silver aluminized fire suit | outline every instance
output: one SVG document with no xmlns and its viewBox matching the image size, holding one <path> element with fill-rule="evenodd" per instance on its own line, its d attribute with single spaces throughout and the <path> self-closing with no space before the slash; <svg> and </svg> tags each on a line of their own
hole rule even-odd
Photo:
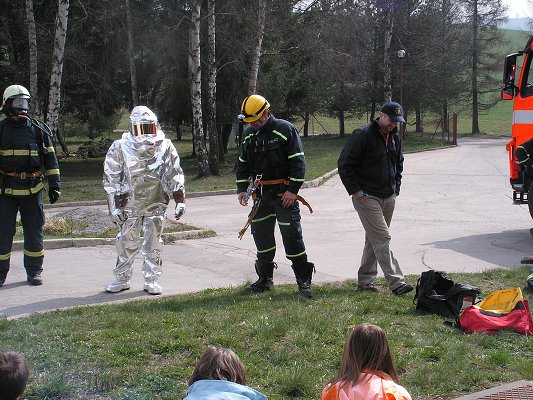
<svg viewBox="0 0 533 400">
<path fill-rule="evenodd" d="M 130 115 L 131 131 L 124 133 L 121 139 L 115 141 L 109 148 L 104 163 L 104 175 L 103 184 L 108 197 L 108 205 L 111 218 L 120 228 L 117 238 L 116 247 L 118 256 L 114 272 L 116 280 L 105 287 L 107 292 L 119 292 L 128 288 L 132 274 L 134 258 L 140 249 L 144 259 L 142 270 L 145 283 L 143 288 L 151 294 L 160 294 L 162 290 L 157 281 L 161 273 L 161 252 L 163 243 L 161 239 L 167 206 L 171 197 L 176 201 L 175 216 L 177 220 L 185 212 L 184 195 L 184 176 L 177 151 L 170 139 L 166 138 L 158 123 L 156 115 L 146 106 L 136 106 Z M 138 129 L 152 125 L 152 131 L 147 132 Z M 145 234 L 141 238 L 141 229 Z"/>
</svg>

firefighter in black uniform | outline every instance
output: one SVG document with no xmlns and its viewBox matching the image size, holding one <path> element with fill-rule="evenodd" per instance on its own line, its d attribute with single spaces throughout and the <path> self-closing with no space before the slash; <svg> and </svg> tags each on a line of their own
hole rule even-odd
<svg viewBox="0 0 533 400">
<path fill-rule="evenodd" d="M 260 179 L 260 186 L 255 192 L 255 205 L 260 202 L 251 224 L 251 229 L 257 249 L 257 259 L 254 265 L 259 279 L 250 286 L 250 291 L 261 292 L 273 286 L 273 271 L 276 265 L 273 261 L 276 249 L 274 230 L 277 219 L 287 258 L 291 261 L 300 293 L 307 297 L 312 297 L 311 282 L 314 265 L 308 261 L 301 228 L 298 192 L 304 181 L 306 166 L 302 144 L 297 130 L 290 122 L 276 118 L 270 113 L 268 101 L 262 96 L 255 94 L 248 97 L 243 101 L 239 118 L 249 125 L 244 131 L 236 173 L 236 182 L 238 190 L 238 198 L 241 205 L 247 206 L 247 188 L 251 182 Z"/>
<path fill-rule="evenodd" d="M 16 216 L 19 211 L 24 235 L 24 264 L 27 274 L 27 281 L 32 285 L 42 285 L 41 273 L 44 255 L 43 238 L 44 215 L 42 198 L 43 178 L 47 178 L 50 204 L 56 203 L 60 195 L 60 181 L 59 168 L 50 131 L 46 126 L 28 115 L 30 95 L 27 89 L 19 85 L 12 85 L 4 90 L 2 110 L 6 116 L 0 123 L 0 287 L 4 284 L 10 265 L 10 260 L 13 237 L 16 230 Z"/>
</svg>

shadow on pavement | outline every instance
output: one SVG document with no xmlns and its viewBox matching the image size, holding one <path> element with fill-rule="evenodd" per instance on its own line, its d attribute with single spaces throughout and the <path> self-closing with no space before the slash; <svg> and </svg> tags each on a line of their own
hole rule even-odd
<svg viewBox="0 0 533 400">
<path fill-rule="evenodd" d="M 529 231 L 525 229 L 518 229 L 516 230 L 510 230 L 494 233 L 458 237 L 449 240 L 424 243 L 424 245 L 433 247 L 437 249 L 450 250 L 487 262 L 498 265 L 520 265 L 521 255 L 524 253 L 533 255 L 533 240 Z M 518 252 L 517 258 L 512 260 L 509 259 L 509 250 Z M 501 251 L 506 249 L 506 253 Z"/>
<path fill-rule="evenodd" d="M 60 297 L 43 301 L 39 301 L 28 304 L 6 308 L 0 311 L 0 315 L 10 318 L 11 317 L 17 318 L 26 316 L 30 314 L 42 312 L 88 305 L 109 304 L 115 304 L 139 298 L 148 299 L 161 297 L 159 296 L 153 296 L 142 290 L 136 291 L 127 290 L 116 294 L 108 293 L 104 291 L 98 293 L 94 295 L 82 297 Z M 7 289 L 21 287 L 27 283 L 19 282 L 6 285 L 2 288 L 3 291 Z"/>
</svg>

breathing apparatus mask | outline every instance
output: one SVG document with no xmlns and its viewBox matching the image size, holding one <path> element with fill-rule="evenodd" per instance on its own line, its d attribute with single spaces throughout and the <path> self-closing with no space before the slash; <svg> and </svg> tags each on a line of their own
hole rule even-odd
<svg viewBox="0 0 533 400">
<path fill-rule="evenodd" d="M 8 100 L 8 105 L 6 105 L 9 109 L 11 116 L 17 115 L 22 116 L 26 116 L 28 113 L 30 107 L 29 102 L 30 101 L 26 98 L 17 97 L 12 99 Z M 9 106 L 9 102 L 11 103 Z"/>
</svg>

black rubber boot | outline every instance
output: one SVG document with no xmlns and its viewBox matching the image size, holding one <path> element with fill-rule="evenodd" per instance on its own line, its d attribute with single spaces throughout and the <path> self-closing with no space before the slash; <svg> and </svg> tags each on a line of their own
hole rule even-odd
<svg viewBox="0 0 533 400">
<path fill-rule="evenodd" d="M 312 295 L 311 285 L 312 275 L 315 269 L 314 264 L 306 261 L 297 263 L 292 266 L 296 279 L 300 293 L 306 297 L 311 299 Z"/>
<path fill-rule="evenodd" d="M 5 282 L 5 279 L 6 281 L 8 271 L 0 271 L 0 287 L 2 287 Z"/>
<path fill-rule="evenodd" d="M 273 285 L 273 274 L 274 268 L 277 268 L 277 266 L 274 262 L 270 262 L 265 264 L 261 264 L 256 260 L 255 265 L 256 272 L 259 278 L 258 280 L 250 285 L 249 290 L 256 292 L 263 292 L 270 289 Z"/>
<path fill-rule="evenodd" d="M 27 281 L 33 286 L 39 286 L 43 284 L 43 279 L 42 281 L 41 272 L 43 272 L 38 270 L 36 271 L 27 271 Z"/>
</svg>

